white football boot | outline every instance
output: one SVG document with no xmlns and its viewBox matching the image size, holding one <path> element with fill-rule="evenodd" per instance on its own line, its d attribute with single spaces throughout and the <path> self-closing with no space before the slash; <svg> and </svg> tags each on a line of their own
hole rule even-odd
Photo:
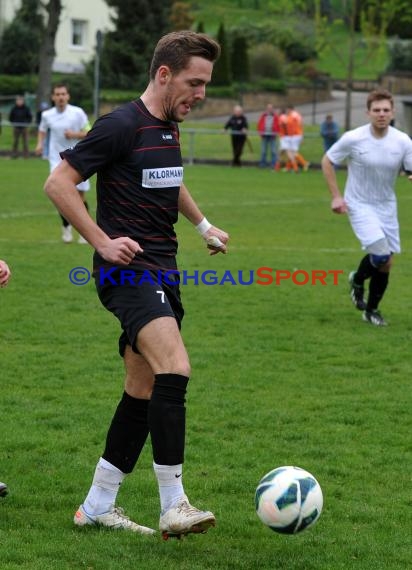
<svg viewBox="0 0 412 570">
<path fill-rule="evenodd" d="M 183 496 L 181 500 L 173 507 L 168 510 L 160 516 L 159 526 L 163 539 L 166 540 L 170 537 L 176 537 L 180 539 L 183 536 L 190 533 L 206 533 L 210 527 L 214 527 L 216 523 L 215 516 L 210 511 L 202 511 L 190 505 L 187 496 Z"/>
<path fill-rule="evenodd" d="M 72 230 L 72 226 L 70 225 L 66 226 L 62 226 L 62 241 L 65 243 L 70 243 L 73 241 Z"/>
<path fill-rule="evenodd" d="M 156 533 L 156 531 L 150 528 L 138 524 L 130 520 L 124 513 L 123 509 L 118 507 L 112 507 L 112 509 L 106 513 L 94 516 L 91 516 L 86 513 L 82 504 L 74 515 L 74 524 L 82 527 L 88 525 L 100 526 L 110 528 L 116 530 L 122 529 L 146 535 L 152 535 Z"/>
</svg>

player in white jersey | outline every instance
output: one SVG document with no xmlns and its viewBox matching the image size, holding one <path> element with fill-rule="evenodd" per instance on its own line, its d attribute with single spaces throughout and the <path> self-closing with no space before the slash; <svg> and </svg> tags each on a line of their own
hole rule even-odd
<svg viewBox="0 0 412 570">
<path fill-rule="evenodd" d="M 41 119 L 38 129 L 38 139 L 35 151 L 37 155 L 42 155 L 43 149 L 47 134 L 49 131 L 49 148 L 48 155 L 50 170 L 52 172 L 61 161 L 60 152 L 72 147 L 80 140 L 84 138 L 90 128 L 90 124 L 87 115 L 80 107 L 69 104 L 70 96 L 68 88 L 65 84 L 57 84 L 53 87 L 51 99 L 55 103 L 53 107 L 42 112 Z M 62 215 L 62 238 L 65 243 L 72 243 L 72 227 Z M 87 210 L 88 206 L 84 193 L 90 189 L 90 184 L 87 179 L 76 186 Z M 78 242 L 82 244 L 87 243 L 81 235 Z"/>
<path fill-rule="evenodd" d="M 334 213 L 341 214 L 347 213 L 353 230 L 367 254 L 361 261 L 357 270 L 350 273 L 349 278 L 351 299 L 357 309 L 363 311 L 363 320 L 376 326 L 386 326 L 386 322 L 378 310 L 378 306 L 387 288 L 393 254 L 400 252 L 399 226 L 397 212 L 397 202 L 394 187 L 400 170 L 412 171 L 412 141 L 408 135 L 390 126 L 394 113 L 394 103 L 391 93 L 381 88 L 370 93 L 367 99 L 367 113 L 370 120 L 368 124 L 347 132 L 327 151 L 322 160 L 322 169 L 332 197 L 332 209 Z M 347 159 L 348 173 L 343 198 L 338 187 L 334 164 L 338 164 Z M 364 282 L 370 278 L 368 299 L 364 300 Z"/>
</svg>

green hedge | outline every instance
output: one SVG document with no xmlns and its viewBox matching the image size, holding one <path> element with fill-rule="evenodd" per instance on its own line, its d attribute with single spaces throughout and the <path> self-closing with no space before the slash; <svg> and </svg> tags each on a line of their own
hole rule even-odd
<svg viewBox="0 0 412 570">
<path fill-rule="evenodd" d="M 93 107 L 93 86 L 89 76 L 82 74 L 60 74 L 57 73 L 52 75 L 52 83 L 61 82 L 66 83 L 69 87 L 73 104 L 80 105 L 89 113 Z M 34 94 L 37 88 L 38 80 L 37 76 L 24 75 L 20 76 L 4 75 L 0 75 L 0 96 L 10 96 L 29 93 Z"/>
<path fill-rule="evenodd" d="M 0 75 L 0 95 L 5 96 L 13 95 L 22 94 L 29 92 L 33 92 L 36 88 L 37 84 L 37 78 L 32 76 L 22 75 L 18 76 L 4 75 Z"/>
</svg>

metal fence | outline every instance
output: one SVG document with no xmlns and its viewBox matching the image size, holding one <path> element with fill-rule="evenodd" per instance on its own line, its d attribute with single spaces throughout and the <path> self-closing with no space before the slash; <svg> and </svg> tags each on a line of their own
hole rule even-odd
<svg viewBox="0 0 412 570">
<path fill-rule="evenodd" d="M 180 138 L 182 154 L 185 163 L 189 165 L 198 163 L 211 164 L 231 164 L 232 152 L 230 133 L 226 132 L 221 127 L 214 129 L 200 128 L 188 128 L 180 127 Z M 249 130 L 241 161 L 246 165 L 258 165 L 261 157 L 261 138 L 258 132 L 254 130 Z M 306 159 L 313 164 L 319 163 L 323 152 L 321 139 L 317 130 L 316 132 L 309 132 L 305 135 L 301 150 Z M 0 121 L 0 157 L 11 157 L 13 141 L 13 125 L 7 121 Z M 29 148 L 30 156 L 35 156 L 34 151 L 37 141 L 37 126 L 34 122 L 28 125 L 21 125 L 27 127 L 29 132 Z M 22 156 L 22 147 L 18 151 Z"/>
</svg>

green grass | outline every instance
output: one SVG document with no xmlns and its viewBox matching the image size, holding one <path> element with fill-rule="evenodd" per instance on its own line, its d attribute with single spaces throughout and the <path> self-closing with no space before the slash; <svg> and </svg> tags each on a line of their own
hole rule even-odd
<svg viewBox="0 0 412 570">
<path fill-rule="evenodd" d="M 179 266 L 189 273 L 206 270 L 244 272 L 264 266 L 287 270 L 340 269 L 346 272 L 337 285 L 297 286 L 287 281 L 278 286 L 188 285 L 181 288 L 186 311 L 182 332 L 191 357 L 193 372 L 188 395 L 187 447 L 184 483 L 194 504 L 214 510 L 219 525 L 204 536 L 189 537 L 182 543 L 113 532 L 73 529 L 72 516 L 88 489 L 115 405 L 122 390 L 123 366 L 117 354 L 118 324 L 100 305 L 92 284 L 77 288 L 68 281 L 69 270 L 76 266 L 92 267 L 89 247 L 61 244 L 58 216 L 42 192 L 48 164 L 42 160 L 11 161 L 0 159 L 2 177 L 0 220 L 0 256 L 8 261 L 14 273 L 9 286 L 0 292 L 1 414 L 0 479 L 9 483 L 10 495 L 0 502 L 1 570 L 109 569 L 258 570 L 405 570 L 410 562 L 410 435 L 411 431 L 410 348 L 412 337 L 410 284 L 412 277 L 412 204 L 409 183 L 402 177 L 398 182 L 403 252 L 397 259 L 382 309 L 391 326 L 380 330 L 363 323 L 349 301 L 346 276 L 362 255 L 345 218 L 330 214 L 327 191 L 320 173 L 313 171 L 296 176 L 250 168 L 195 166 L 185 168 L 186 182 L 209 219 L 232 234 L 229 255 L 209 257 L 199 237 L 185 220 L 179 221 L 180 248 Z M 311 471 L 321 483 L 325 498 L 324 511 L 316 527 L 294 537 L 276 535 L 264 527 L 254 514 L 254 489 L 265 472 L 284 464 L 296 464 Z M 118 500 L 131 516 L 148 525 L 158 524 L 157 490 L 151 468 L 150 448 L 146 448 L 135 472 L 123 485 Z M 89 199 L 94 211 L 94 194 Z"/>
</svg>

